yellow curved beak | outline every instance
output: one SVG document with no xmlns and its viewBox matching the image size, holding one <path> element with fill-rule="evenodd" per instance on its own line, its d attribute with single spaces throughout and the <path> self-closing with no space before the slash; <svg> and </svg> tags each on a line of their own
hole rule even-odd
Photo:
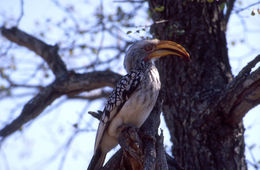
<svg viewBox="0 0 260 170">
<path fill-rule="evenodd" d="M 155 50 L 148 55 L 145 59 L 146 61 L 155 58 L 159 58 L 168 55 L 173 55 L 181 57 L 185 59 L 190 60 L 190 56 L 188 52 L 186 51 L 184 47 L 179 44 L 175 43 L 176 42 L 161 40 L 156 46 Z"/>
</svg>

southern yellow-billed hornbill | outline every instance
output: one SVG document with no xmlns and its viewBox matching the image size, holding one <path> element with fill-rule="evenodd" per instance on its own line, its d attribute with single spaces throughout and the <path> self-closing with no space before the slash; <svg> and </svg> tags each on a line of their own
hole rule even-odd
<svg viewBox="0 0 260 170">
<path fill-rule="evenodd" d="M 162 41 L 156 39 L 152 40 L 144 40 L 134 43 L 129 49 L 126 54 L 124 62 L 124 66 L 128 74 L 121 78 L 109 98 L 102 114 L 97 133 L 95 142 L 94 155 L 87 170 L 96 170 L 103 166 L 104 161 L 107 153 L 118 144 L 118 137 L 120 133 L 120 128 L 124 125 L 131 125 L 138 128 L 142 125 L 149 115 L 153 108 L 157 99 L 161 85 L 158 71 L 154 65 L 152 59 L 168 55 L 178 56 L 189 59 L 189 55 L 181 45 L 171 41 Z"/>
</svg>

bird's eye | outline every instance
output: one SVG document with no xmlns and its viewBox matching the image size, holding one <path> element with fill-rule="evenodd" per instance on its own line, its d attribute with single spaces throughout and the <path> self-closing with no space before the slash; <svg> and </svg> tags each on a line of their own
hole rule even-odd
<svg viewBox="0 0 260 170">
<path fill-rule="evenodd" d="M 152 44 L 148 44 L 144 46 L 144 50 L 147 51 L 151 51 L 152 50 L 154 46 Z"/>
</svg>

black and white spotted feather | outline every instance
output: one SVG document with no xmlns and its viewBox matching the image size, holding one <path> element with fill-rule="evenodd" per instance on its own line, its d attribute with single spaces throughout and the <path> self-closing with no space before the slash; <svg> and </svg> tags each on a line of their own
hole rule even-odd
<svg viewBox="0 0 260 170">
<path fill-rule="evenodd" d="M 104 109 L 100 121 L 103 122 L 99 125 L 98 132 L 98 133 L 96 137 L 95 150 L 96 150 L 102 138 L 104 131 L 109 123 L 116 115 L 122 107 L 127 100 L 128 100 L 131 95 L 136 89 L 144 77 L 144 73 L 140 70 L 132 70 L 130 73 L 122 77 L 119 81 L 109 97 Z"/>
<path fill-rule="evenodd" d="M 124 62 L 124 66 L 128 74 L 122 77 L 119 81 L 108 99 L 108 100 L 102 113 L 100 121 L 97 132 L 95 143 L 94 154 L 89 165 L 88 170 L 97 170 L 102 167 L 107 153 L 118 144 L 118 137 L 120 133 L 120 130 L 123 125 L 132 125 L 139 128 L 142 125 L 149 115 L 153 108 L 157 99 L 161 85 L 158 71 L 152 62 L 153 61 L 144 61 L 148 54 L 144 49 L 144 45 L 154 44 L 158 43 L 158 40 L 146 40 L 135 43 L 130 47 L 126 54 Z"/>
<path fill-rule="evenodd" d="M 130 97 L 133 92 L 137 89 L 141 82 L 144 78 L 144 72 L 140 70 L 132 70 L 130 73 L 122 77 L 119 81 L 109 97 L 101 116 L 100 122 L 98 128 L 95 143 L 94 154 L 90 163 L 88 170 L 94 170 L 99 169 L 102 165 L 104 161 L 106 154 L 102 149 L 100 145 L 103 139 L 104 134 L 112 120 L 119 112 L 122 107 L 125 103 Z"/>
<path fill-rule="evenodd" d="M 136 89 L 138 85 L 142 80 L 144 76 L 144 73 L 140 71 L 135 70 L 133 71 L 132 71 L 128 74 L 122 77 L 118 83 L 117 84 L 115 88 L 112 92 L 107 102 L 103 112 L 104 112 L 102 116 L 101 121 L 105 122 L 105 117 L 109 117 L 107 118 L 109 119 L 113 118 L 114 115 L 110 115 L 110 112 L 114 109 L 120 110 L 120 109 L 124 103 L 130 96 L 132 92 Z"/>
</svg>

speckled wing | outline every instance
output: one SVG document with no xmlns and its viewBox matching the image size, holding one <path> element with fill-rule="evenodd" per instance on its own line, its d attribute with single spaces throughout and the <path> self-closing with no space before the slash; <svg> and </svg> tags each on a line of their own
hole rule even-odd
<svg viewBox="0 0 260 170">
<path fill-rule="evenodd" d="M 129 98 L 131 95 L 136 89 L 140 83 L 143 79 L 144 75 L 144 73 L 140 71 L 133 70 L 128 74 L 122 77 L 119 81 L 109 97 L 105 107 L 102 114 L 97 133 L 96 137 L 95 146 L 95 153 L 102 139 L 105 130 L 108 126 L 112 119 L 117 115 L 124 104 Z"/>
</svg>

